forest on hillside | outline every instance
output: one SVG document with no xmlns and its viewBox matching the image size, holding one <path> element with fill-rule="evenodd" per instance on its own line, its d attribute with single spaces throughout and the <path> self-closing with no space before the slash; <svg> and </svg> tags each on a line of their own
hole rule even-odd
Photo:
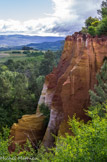
<svg viewBox="0 0 107 162">
<path fill-rule="evenodd" d="M 61 51 L 54 52 L 50 51 L 45 52 L 31 52 L 27 50 L 28 51 L 24 50 L 26 51 L 24 52 L 26 56 L 24 60 L 18 59 L 20 60 L 12 59 L 8 59 L 7 61 L 3 62 L 0 63 L 0 129 L 1 131 L 2 127 L 8 126 L 10 128 L 14 122 L 15 123 L 19 119 L 25 114 L 32 114 L 36 112 L 36 110 L 38 102 L 44 82 L 45 78 L 45 76 L 51 72 L 53 68 L 57 66 L 59 60 L 61 55 Z"/>
</svg>

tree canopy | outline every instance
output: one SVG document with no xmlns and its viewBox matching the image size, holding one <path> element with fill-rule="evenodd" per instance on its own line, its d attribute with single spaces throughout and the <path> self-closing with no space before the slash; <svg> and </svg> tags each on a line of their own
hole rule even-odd
<svg viewBox="0 0 107 162">
<path fill-rule="evenodd" d="M 100 16 L 101 19 L 107 16 L 107 0 L 104 0 L 103 2 L 102 0 L 101 9 L 97 10 L 97 12 Z"/>
</svg>

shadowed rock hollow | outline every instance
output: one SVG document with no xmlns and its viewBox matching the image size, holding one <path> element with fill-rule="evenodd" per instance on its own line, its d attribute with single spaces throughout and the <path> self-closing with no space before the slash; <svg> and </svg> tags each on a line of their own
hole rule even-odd
<svg viewBox="0 0 107 162">
<path fill-rule="evenodd" d="M 39 140 L 43 138 L 43 143 L 46 147 L 50 147 L 53 146 L 54 142 L 54 138 L 53 138 L 52 134 L 58 135 L 60 132 L 63 136 L 65 132 L 69 132 L 67 121 L 68 121 L 68 115 L 69 117 L 70 115 L 71 119 L 76 112 L 76 116 L 85 121 L 89 120 L 88 119 L 83 109 L 87 109 L 89 105 L 89 89 L 93 89 L 96 82 L 96 74 L 100 69 L 103 63 L 104 56 L 105 57 L 107 57 L 107 37 L 103 37 L 99 38 L 97 37 L 93 38 L 89 35 L 84 35 L 77 33 L 75 33 L 75 34 L 66 38 L 63 52 L 59 63 L 57 68 L 54 68 L 53 72 L 51 74 L 47 75 L 45 81 L 41 96 L 38 105 L 38 109 L 40 104 L 43 103 L 48 104 L 51 110 L 50 119 L 50 120 L 44 136 L 44 132 L 42 124 L 43 124 L 44 120 L 41 120 L 41 116 L 41 115 L 38 110 L 37 108 L 37 113 L 40 115 L 40 118 L 37 119 L 39 120 L 40 119 L 40 123 L 41 127 L 39 127 L 39 131 L 42 132 L 40 136 Z M 24 123 L 27 130 L 29 136 L 32 138 L 31 132 L 26 124 L 26 122 L 20 122 L 24 119 L 24 116 L 17 125 L 16 123 L 17 127 L 13 126 L 11 130 L 11 135 L 15 136 L 14 137 L 14 143 L 22 143 L 21 141 L 25 142 L 26 140 L 25 136 L 21 136 L 23 135 L 25 130 L 24 127 Z M 37 139 L 38 125 L 34 119 L 30 118 L 32 124 L 32 129 L 34 129 L 35 138 Z M 21 123 L 23 123 L 23 127 L 22 128 Z M 27 115 L 26 118 L 27 120 Z M 29 123 L 30 125 L 30 120 Z M 21 132 L 20 130 L 21 127 Z M 20 139 L 22 140 L 17 140 Z"/>
</svg>

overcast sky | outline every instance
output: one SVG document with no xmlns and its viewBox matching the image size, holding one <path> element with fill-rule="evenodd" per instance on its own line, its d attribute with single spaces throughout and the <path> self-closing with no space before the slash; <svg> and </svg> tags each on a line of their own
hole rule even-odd
<svg viewBox="0 0 107 162">
<path fill-rule="evenodd" d="M 89 17 L 89 16 L 93 16 L 93 17 L 97 16 L 97 9 L 99 9 L 101 4 L 102 0 L 0 0 L 0 34 L 26 34 L 33 35 L 54 36 L 65 36 L 74 33 L 75 31 L 79 31 L 84 24 L 85 19 Z"/>
</svg>

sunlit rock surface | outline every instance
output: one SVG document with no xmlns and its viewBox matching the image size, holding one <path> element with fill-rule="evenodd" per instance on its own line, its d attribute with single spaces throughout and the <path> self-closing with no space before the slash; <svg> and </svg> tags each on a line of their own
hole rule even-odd
<svg viewBox="0 0 107 162">
<path fill-rule="evenodd" d="M 11 130 L 11 133 L 14 137 L 14 143 L 23 143 L 26 139 L 25 131 L 28 137 L 28 133 L 30 137 L 35 143 L 36 138 L 38 140 L 43 138 L 43 143 L 46 147 L 50 147 L 54 145 L 54 138 L 52 134 L 56 135 L 60 134 L 64 135 L 66 131 L 69 132 L 67 121 L 68 121 L 68 116 L 72 118 L 75 113 L 77 117 L 87 122 L 88 118 L 85 114 L 84 109 L 87 109 L 90 103 L 89 98 L 89 89 L 93 89 L 96 82 L 96 74 L 100 69 L 103 63 L 104 57 L 107 57 L 107 37 L 97 38 L 98 37 L 93 38 L 89 35 L 84 35 L 77 33 L 66 38 L 63 52 L 59 63 L 57 68 L 54 68 L 52 73 L 47 76 L 46 77 L 42 93 L 39 101 L 36 115 L 24 116 L 19 120 L 18 124 L 14 124 Z M 39 104 L 44 103 L 50 107 L 51 111 L 50 116 L 50 120 L 46 132 L 44 131 L 43 123 L 44 117 L 40 114 L 39 109 Z M 32 128 L 34 136 L 32 134 L 31 128 Z"/>
<path fill-rule="evenodd" d="M 13 137 L 13 142 L 9 148 L 10 151 L 14 151 L 15 147 L 15 144 L 19 144 L 21 145 L 25 144 L 27 139 L 31 142 L 34 148 L 38 147 L 37 146 L 37 143 L 41 141 L 42 140 L 46 129 L 44 123 L 44 116 L 42 114 L 38 113 L 31 115 L 26 115 L 22 116 L 22 118 L 18 120 L 18 123 L 13 124 L 12 128 L 11 129 L 11 137 Z"/>
<path fill-rule="evenodd" d="M 86 122 L 89 118 L 85 115 L 84 109 L 86 109 L 89 105 L 90 101 L 89 100 L 89 89 L 93 89 L 96 82 L 96 74 L 100 69 L 103 63 L 104 56 L 105 57 L 107 57 L 107 37 L 97 38 L 93 38 L 89 35 L 84 35 L 77 33 L 75 33 L 75 34 L 66 38 L 64 48 L 59 64 L 57 68 L 53 70 L 53 72 L 46 77 L 47 87 L 47 94 L 50 90 L 50 92 L 54 93 L 53 97 L 51 100 L 51 110 L 50 121 L 43 140 L 43 144 L 47 147 L 51 147 L 54 143 L 54 140 L 52 134 L 53 134 L 57 135 L 58 133 L 63 135 L 66 133 L 64 132 L 69 132 L 68 123 L 67 125 L 68 117 L 68 116 L 72 118 L 74 114 L 81 119 L 85 120 Z"/>
</svg>

